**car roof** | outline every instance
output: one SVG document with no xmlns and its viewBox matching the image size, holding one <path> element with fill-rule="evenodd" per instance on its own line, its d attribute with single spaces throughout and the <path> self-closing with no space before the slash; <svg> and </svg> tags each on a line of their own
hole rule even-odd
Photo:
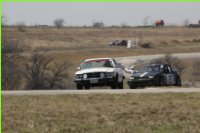
<svg viewBox="0 0 200 133">
<path fill-rule="evenodd" d="M 113 60 L 113 58 L 93 58 L 89 59 L 84 60 L 86 61 L 99 60 Z"/>
<path fill-rule="evenodd" d="M 148 65 L 145 66 L 156 66 L 167 65 L 165 64 L 150 64 Z"/>
</svg>

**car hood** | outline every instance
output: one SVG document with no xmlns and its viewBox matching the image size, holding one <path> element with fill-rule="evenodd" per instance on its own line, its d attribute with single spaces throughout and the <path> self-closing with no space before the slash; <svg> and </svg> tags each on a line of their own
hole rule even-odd
<svg viewBox="0 0 200 133">
<path fill-rule="evenodd" d="M 76 72 L 76 74 L 83 74 L 88 73 L 101 72 L 114 72 L 114 68 L 91 68 L 89 69 L 84 69 Z"/>
<path fill-rule="evenodd" d="M 132 77 L 144 77 L 155 76 L 159 74 L 159 72 L 136 72 L 138 73 L 134 73 L 133 72 Z"/>
</svg>

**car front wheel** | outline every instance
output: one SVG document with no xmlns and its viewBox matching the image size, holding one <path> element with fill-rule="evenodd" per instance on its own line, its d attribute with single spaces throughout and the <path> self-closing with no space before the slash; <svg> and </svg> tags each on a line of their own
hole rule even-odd
<svg viewBox="0 0 200 133">
<path fill-rule="evenodd" d="M 76 84 L 77 91 L 78 90 L 82 90 L 83 88 L 83 86 L 79 84 Z"/>
<path fill-rule="evenodd" d="M 118 85 L 118 76 L 116 76 L 115 81 L 112 83 L 111 88 L 112 89 L 117 89 Z"/>
<path fill-rule="evenodd" d="M 89 90 L 90 89 L 90 85 L 86 85 L 84 86 L 86 90 Z"/>
<path fill-rule="evenodd" d="M 118 83 L 118 89 L 123 89 L 123 79 L 122 82 Z"/>
</svg>

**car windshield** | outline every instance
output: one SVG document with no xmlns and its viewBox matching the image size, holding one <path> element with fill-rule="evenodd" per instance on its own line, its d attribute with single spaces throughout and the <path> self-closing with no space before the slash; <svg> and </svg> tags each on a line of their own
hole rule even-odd
<svg viewBox="0 0 200 133">
<path fill-rule="evenodd" d="M 146 66 L 139 70 L 141 71 L 138 72 L 160 72 L 160 66 L 158 65 L 154 65 L 156 66 Z"/>
<path fill-rule="evenodd" d="M 81 66 L 81 69 L 98 68 L 101 67 L 109 67 L 113 68 L 113 66 L 111 62 L 112 61 L 105 59 L 107 60 L 92 60 L 84 62 Z"/>
</svg>

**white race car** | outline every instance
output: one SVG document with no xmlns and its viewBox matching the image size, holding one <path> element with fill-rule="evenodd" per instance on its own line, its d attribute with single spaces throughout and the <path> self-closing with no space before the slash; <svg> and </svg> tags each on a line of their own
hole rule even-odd
<svg viewBox="0 0 200 133">
<path fill-rule="evenodd" d="M 95 58 L 93 59 L 88 59 L 83 62 L 78 69 L 78 70 L 75 74 L 75 81 L 77 89 L 83 89 L 83 87 L 86 89 L 90 89 L 90 87 L 95 86 L 109 86 L 113 89 L 123 89 L 123 81 L 125 77 L 124 76 L 123 70 L 121 65 L 116 62 L 115 59 L 109 58 Z"/>
</svg>

